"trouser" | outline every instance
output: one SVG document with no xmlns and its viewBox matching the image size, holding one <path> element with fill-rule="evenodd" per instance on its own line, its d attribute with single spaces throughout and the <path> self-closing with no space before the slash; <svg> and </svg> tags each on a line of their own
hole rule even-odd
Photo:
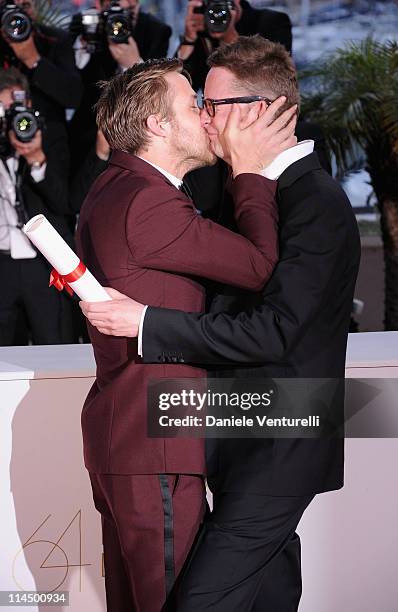
<svg viewBox="0 0 398 612">
<path fill-rule="evenodd" d="M 181 612 L 204 612 L 208 610 L 215 612 L 297 612 L 301 593 L 300 540 L 295 530 L 305 509 L 314 497 L 281 497 L 241 493 L 222 493 L 214 495 L 214 509 L 204 523 L 200 535 L 177 588 L 169 599 L 167 610 Z"/>
<path fill-rule="evenodd" d="M 19 316 L 21 306 L 26 314 L 26 320 L 32 334 L 32 340 L 34 344 L 59 344 L 72 343 L 76 341 L 76 336 L 73 329 L 72 304 L 70 299 L 53 288 L 48 288 L 50 271 L 48 265 L 39 253 L 34 259 L 12 259 L 9 255 L 0 253 L 0 282 L 1 286 L 0 305 L 0 346 L 10 346 L 14 344 L 14 339 L 18 336 L 16 328 L 18 322 L 25 320 Z"/>
<path fill-rule="evenodd" d="M 195 475 L 115 475 L 90 473 L 95 505 L 102 516 L 106 596 L 108 612 L 160 612 L 167 596 L 188 555 L 202 521 L 205 507 L 205 494 L 203 477 Z"/>
</svg>

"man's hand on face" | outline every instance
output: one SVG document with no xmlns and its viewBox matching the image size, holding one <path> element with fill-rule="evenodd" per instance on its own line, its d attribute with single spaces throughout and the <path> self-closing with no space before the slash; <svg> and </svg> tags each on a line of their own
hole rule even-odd
<svg viewBox="0 0 398 612">
<path fill-rule="evenodd" d="M 139 326 L 144 306 L 114 289 L 110 288 L 105 289 L 112 299 L 111 301 L 101 302 L 91 302 L 81 301 L 80 304 L 83 313 L 92 325 L 97 328 L 100 333 L 107 335 L 129 337 L 138 337 Z"/>
<path fill-rule="evenodd" d="M 130 36 L 128 39 L 128 43 L 124 43 L 116 44 L 109 41 L 109 50 L 114 59 L 118 64 L 120 66 L 125 69 L 131 67 L 141 60 L 140 53 L 137 45 L 133 37 Z"/>
<path fill-rule="evenodd" d="M 261 173 L 279 154 L 297 144 L 297 139 L 294 134 L 297 120 L 297 106 L 295 105 L 282 113 L 276 120 L 274 117 L 287 100 L 282 96 L 265 109 L 259 111 L 258 103 L 254 103 L 246 115 L 242 117 L 242 107 L 237 104 L 233 105 L 223 132 L 219 137 L 225 155 L 232 167 L 234 177 L 242 173 Z"/>
<path fill-rule="evenodd" d="M 9 40 L 7 40 L 15 55 L 27 68 L 32 69 L 35 65 L 40 59 L 40 55 L 38 52 L 35 44 L 33 34 L 27 40 L 22 42 L 14 43 Z"/>
<path fill-rule="evenodd" d="M 29 142 L 25 143 L 19 141 L 16 137 L 14 132 L 12 131 L 9 132 L 9 139 L 11 144 L 14 149 L 20 156 L 24 157 L 28 164 L 31 165 L 34 163 L 38 163 L 42 165 L 46 161 L 46 157 L 42 147 L 42 134 L 41 130 L 38 130 L 35 135 L 33 139 Z"/>
</svg>

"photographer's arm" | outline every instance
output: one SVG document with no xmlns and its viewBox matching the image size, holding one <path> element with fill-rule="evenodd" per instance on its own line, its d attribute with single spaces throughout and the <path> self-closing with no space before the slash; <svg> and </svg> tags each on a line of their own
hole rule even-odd
<svg viewBox="0 0 398 612">
<path fill-rule="evenodd" d="M 50 212 L 59 215 L 66 215 L 70 214 L 68 195 L 68 176 L 69 158 L 66 135 L 62 129 L 55 125 L 49 124 L 44 134 L 39 130 L 31 142 L 27 143 L 22 143 L 18 141 L 13 133 L 9 134 L 10 140 L 16 152 L 25 159 L 30 168 L 30 186 L 41 198 Z"/>
</svg>

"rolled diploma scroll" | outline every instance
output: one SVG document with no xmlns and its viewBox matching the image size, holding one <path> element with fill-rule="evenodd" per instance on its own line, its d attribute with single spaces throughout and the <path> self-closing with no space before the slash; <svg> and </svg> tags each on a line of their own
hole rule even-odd
<svg viewBox="0 0 398 612">
<path fill-rule="evenodd" d="M 78 257 L 49 222 L 44 215 L 40 214 L 32 218 L 24 225 L 23 230 L 25 234 L 61 276 L 65 276 L 76 270 L 80 263 L 80 259 Z M 111 300 L 109 295 L 90 272 L 87 268 L 86 270 L 78 280 L 71 282 L 67 282 L 70 286 L 82 300 L 92 302 L 107 301 Z"/>
</svg>

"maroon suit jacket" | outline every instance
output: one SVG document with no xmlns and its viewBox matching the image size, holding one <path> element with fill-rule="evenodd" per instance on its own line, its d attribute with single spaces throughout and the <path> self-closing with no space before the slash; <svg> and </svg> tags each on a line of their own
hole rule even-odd
<svg viewBox="0 0 398 612">
<path fill-rule="evenodd" d="M 260 290 L 271 274 L 277 259 L 277 210 L 274 197 L 275 183 L 255 174 L 244 174 L 237 177 L 232 186 L 238 227 L 244 237 L 203 218 L 196 212 L 192 202 L 151 165 L 135 156 L 118 151 L 112 154 L 109 166 L 93 185 L 82 208 L 78 225 L 77 240 L 79 256 L 102 285 L 112 287 L 145 304 L 194 312 L 204 311 L 205 295 L 200 276 L 255 291 Z M 205 371 L 186 365 L 164 364 L 144 365 L 137 352 L 137 339 L 104 335 L 88 324 L 97 364 L 97 378 L 84 404 L 82 422 L 85 463 L 89 471 L 99 473 L 130 474 L 179 473 L 201 474 L 205 472 L 203 440 L 174 438 L 164 439 L 148 438 L 146 421 L 147 385 L 150 379 L 204 377 Z"/>
</svg>

